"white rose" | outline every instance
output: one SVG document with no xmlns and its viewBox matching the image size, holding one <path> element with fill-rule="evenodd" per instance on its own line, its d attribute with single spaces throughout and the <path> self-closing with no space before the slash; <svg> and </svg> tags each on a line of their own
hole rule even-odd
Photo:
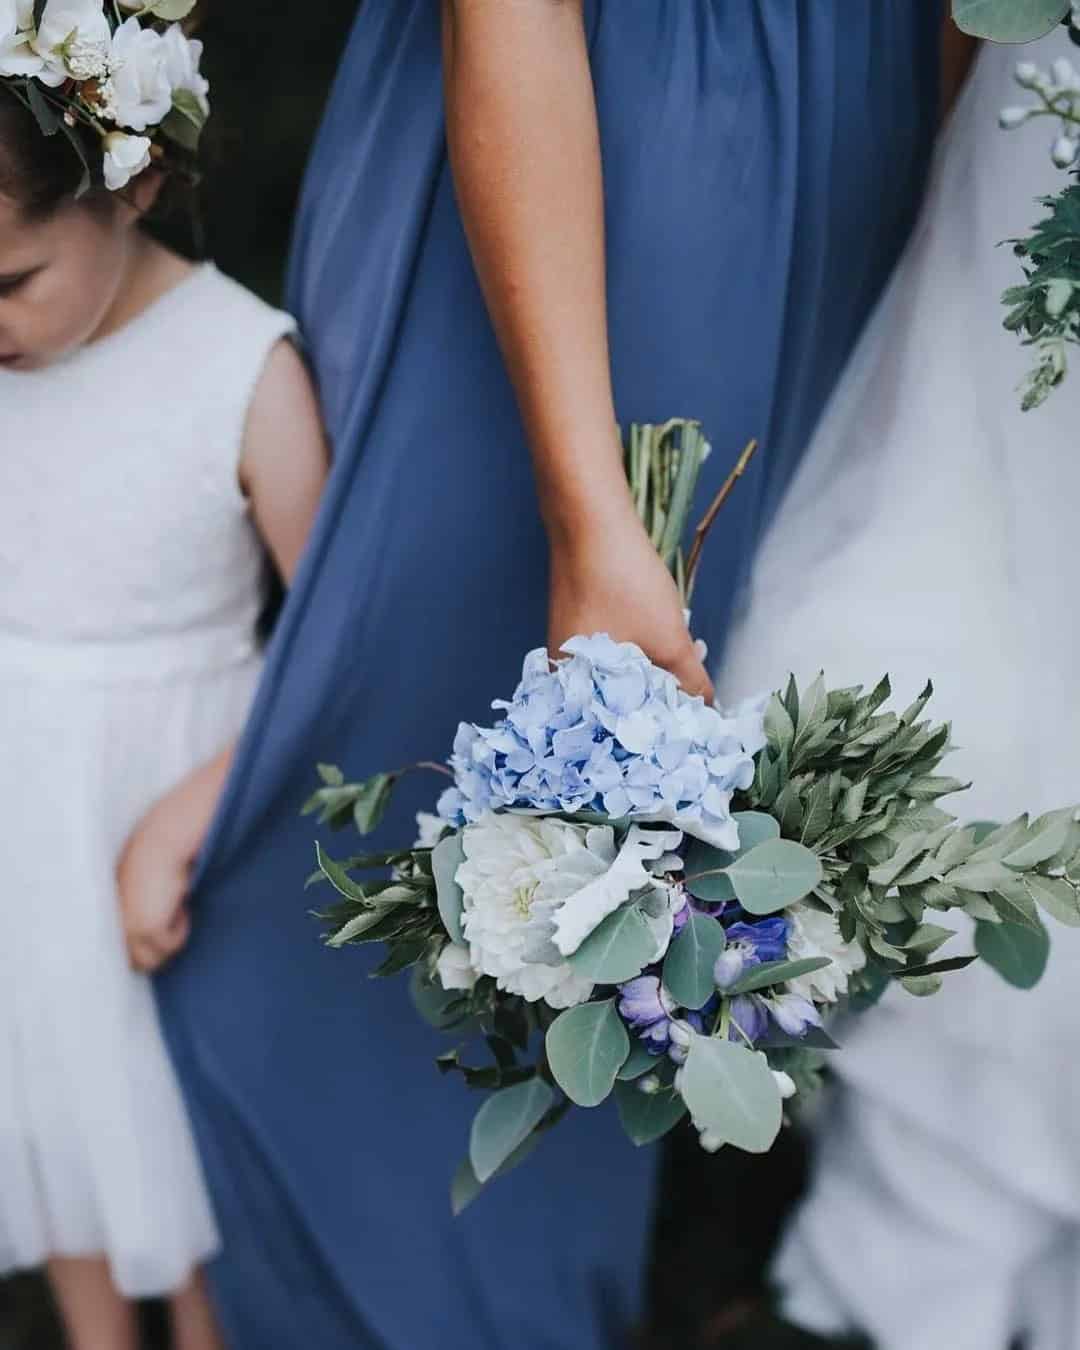
<svg viewBox="0 0 1080 1350">
<path fill-rule="evenodd" d="M 57 87 L 70 78 L 81 80 L 103 76 L 107 72 L 110 40 L 110 29 L 100 0 L 47 0 L 32 46 L 44 64 L 36 77 L 47 86 Z"/>
<path fill-rule="evenodd" d="M 150 165 L 150 139 L 143 136 L 132 136 L 119 132 L 112 132 L 104 138 L 104 176 L 106 187 L 113 191 L 121 189 L 127 185 L 131 179 L 145 170 Z"/>
<path fill-rule="evenodd" d="M 866 960 L 865 954 L 859 942 L 848 944 L 843 941 L 836 918 L 832 915 L 798 903 L 784 914 L 789 921 L 788 958 L 795 961 L 806 958 L 829 957 L 832 964 L 788 982 L 789 991 L 813 1003 L 834 1003 L 846 992 L 850 976 L 864 967 Z"/>
<path fill-rule="evenodd" d="M 172 107 L 172 89 L 167 72 L 165 43 L 161 35 L 149 28 L 142 28 L 137 18 L 131 17 L 119 27 L 113 37 L 110 59 L 117 120 L 119 125 L 141 132 L 162 122 Z"/>
<path fill-rule="evenodd" d="M 669 831 L 646 831 L 634 826 L 619 850 L 611 827 L 588 827 L 549 817 L 487 813 L 462 832 L 465 860 L 456 874 L 464 895 L 462 927 L 469 944 L 473 967 L 495 978 L 502 989 L 561 1009 L 585 1001 L 592 993 L 592 982 L 576 972 L 566 959 L 601 922 L 635 892 L 655 884 L 645 865 L 678 845 L 680 836 Z M 671 936 L 671 902 L 665 891 L 652 923 L 659 953 Z"/>
<path fill-rule="evenodd" d="M 38 76 L 41 72 L 45 63 L 31 45 L 33 22 L 33 0 L 0 0 L 0 77 L 25 76 Z"/>
<path fill-rule="evenodd" d="M 451 942 L 445 946 L 437 961 L 437 973 L 444 989 L 448 991 L 468 991 L 473 988 L 479 976 L 478 972 L 472 967 L 469 949 L 462 945 Z"/>
<path fill-rule="evenodd" d="M 189 40 L 184 34 L 179 24 L 174 24 L 166 30 L 162 40 L 165 56 L 165 69 L 173 93 L 183 90 L 191 93 L 196 99 L 204 114 L 209 115 L 209 103 L 208 99 L 209 83 L 199 72 L 203 46 L 200 40 Z"/>
</svg>

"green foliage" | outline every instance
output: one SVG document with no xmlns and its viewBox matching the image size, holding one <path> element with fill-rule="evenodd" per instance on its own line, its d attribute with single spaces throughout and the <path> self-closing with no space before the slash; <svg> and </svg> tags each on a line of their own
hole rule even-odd
<svg viewBox="0 0 1080 1350">
<path fill-rule="evenodd" d="M 481 1184 L 489 1180 L 526 1142 L 554 1104 L 554 1093 L 547 1083 L 535 1077 L 525 1082 L 496 1092 L 481 1105 L 473 1122 L 470 1136 L 469 1161 L 475 1177 Z"/>
<path fill-rule="evenodd" d="M 451 940 L 459 944 L 464 942 L 461 921 L 463 894 L 456 880 L 457 871 L 464 860 L 461 833 L 455 833 L 441 840 L 432 851 L 431 858 L 432 873 L 436 888 L 437 904 L 440 917 Z"/>
<path fill-rule="evenodd" d="M 844 939 L 862 943 L 869 967 L 851 986 L 855 1006 L 875 1000 L 894 976 L 911 992 L 924 993 L 959 962 L 929 963 L 927 957 L 951 935 L 947 927 L 928 922 L 930 913 L 959 909 L 985 925 L 1006 922 L 1040 932 L 1039 908 L 1068 923 L 1080 924 L 1080 830 L 1072 807 L 1031 821 L 1026 817 L 988 831 L 965 828 L 937 803 L 965 785 L 937 771 L 950 748 L 950 728 L 922 719 L 932 686 L 900 715 L 883 709 L 891 691 L 887 678 L 867 695 L 861 689 L 827 690 L 819 679 L 801 694 L 794 681 L 770 703 L 766 720 L 767 745 L 758 759 L 755 781 L 742 804 L 776 816 L 784 838 L 813 849 L 821 864 L 821 877 L 809 900 L 836 913 Z"/>
<path fill-rule="evenodd" d="M 1043 976 L 1049 954 L 1049 935 L 1041 924 L 1034 928 L 1008 922 L 993 924 L 983 922 L 976 925 L 975 947 L 979 956 L 990 965 L 1009 983 L 1020 989 L 1032 989 Z"/>
<path fill-rule="evenodd" d="M 1022 260 L 1025 281 L 1005 291 L 1003 299 L 1009 310 L 1003 324 L 1009 330 L 1023 335 L 1026 344 L 1035 346 L 1038 360 L 1025 385 L 1021 407 L 1028 411 L 1042 403 L 1067 372 L 1066 344 L 1080 342 L 1080 183 L 1074 181 L 1055 196 L 1041 199 L 1050 213 L 1037 223 L 1028 238 L 1013 241 L 1015 253 Z"/>
<path fill-rule="evenodd" d="M 1062 20 L 1069 9 L 1069 0 L 952 0 L 952 13 L 957 26 L 970 35 L 1002 43 L 1025 43 L 1043 36 Z"/>
<path fill-rule="evenodd" d="M 751 1153 L 765 1153 L 773 1144 L 782 1122 L 782 1108 L 780 1092 L 764 1054 L 716 1037 L 693 1036 L 686 1062 L 677 1077 L 677 1084 L 697 1128 L 713 1136 L 713 1140 L 725 1142 Z"/>
<path fill-rule="evenodd" d="M 582 1107 L 596 1107 L 610 1095 L 619 1070 L 626 1061 L 630 1052 L 630 1041 L 625 1027 L 617 1012 L 614 998 L 599 1002 L 585 1003 L 561 1012 L 548 1029 L 545 1042 L 548 1064 L 555 1080 L 571 1101 Z"/>
<path fill-rule="evenodd" d="M 635 1145 L 640 1147 L 653 1143 L 669 1132 L 687 1113 L 686 1105 L 671 1085 L 664 1085 L 652 1092 L 643 1091 L 640 1082 L 620 1082 L 615 1084 L 615 1099 L 620 1121 L 627 1135 Z"/>
<path fill-rule="evenodd" d="M 753 966 L 726 992 L 731 997 L 777 986 L 786 982 L 829 966 L 833 962 L 827 956 L 794 960 L 778 960 Z"/>
<path fill-rule="evenodd" d="M 598 984 L 614 985 L 636 977 L 649 963 L 655 954 L 656 940 L 637 903 L 629 902 L 613 912 L 585 939 L 568 961 L 575 970 Z"/>
<path fill-rule="evenodd" d="M 712 917 L 692 910 L 681 933 L 672 942 L 663 965 L 663 983 L 676 1002 L 686 1009 L 699 1010 L 716 992 L 713 970 L 717 959 L 724 949 L 726 941 L 723 926 Z"/>
<path fill-rule="evenodd" d="M 777 838 L 767 840 L 748 851 L 729 866 L 727 873 L 741 905 L 749 913 L 762 916 L 775 913 L 803 899 L 821 882 L 823 874 L 821 865 L 815 853 L 803 845 L 790 840 Z"/>
</svg>

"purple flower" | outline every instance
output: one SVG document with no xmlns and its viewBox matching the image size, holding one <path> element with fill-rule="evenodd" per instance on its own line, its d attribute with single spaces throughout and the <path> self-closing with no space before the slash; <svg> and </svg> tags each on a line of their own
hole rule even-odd
<svg viewBox="0 0 1080 1350">
<path fill-rule="evenodd" d="M 772 917 L 755 923 L 735 922 L 726 929 L 727 945 L 714 965 L 714 976 L 718 988 L 726 990 L 736 983 L 748 969 L 764 963 L 782 959 L 786 956 L 789 926 L 787 920 L 781 917 Z"/>
<path fill-rule="evenodd" d="M 821 1027 L 822 1023 L 820 1015 L 813 1003 L 801 996 L 793 993 L 773 995 L 763 999 L 773 1019 L 781 1030 L 793 1037 L 803 1037 L 811 1027 Z"/>
<path fill-rule="evenodd" d="M 662 1054 L 669 1048 L 671 1022 L 676 1006 L 656 975 L 642 975 L 620 986 L 617 1011 L 653 1053 Z"/>
<path fill-rule="evenodd" d="M 729 1040 L 741 1042 L 745 1039 L 755 1043 L 764 1036 L 768 1028 L 768 1014 L 764 1002 L 757 994 L 739 995 L 732 1000 L 730 1012 L 731 1020 L 728 1036 Z"/>
</svg>

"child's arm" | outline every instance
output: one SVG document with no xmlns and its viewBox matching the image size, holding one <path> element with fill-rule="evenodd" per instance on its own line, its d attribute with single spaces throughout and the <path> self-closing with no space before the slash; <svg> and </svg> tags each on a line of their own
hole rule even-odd
<svg viewBox="0 0 1080 1350">
<path fill-rule="evenodd" d="M 271 351 L 249 410 L 239 471 L 241 484 L 250 500 L 254 521 L 285 582 L 290 583 L 309 534 L 327 472 L 328 455 L 313 387 L 304 365 L 292 345 L 283 341 Z M 235 746 L 231 744 L 209 762 L 193 772 L 157 802 L 134 829 L 120 857 L 117 874 L 122 920 L 130 959 L 136 969 L 152 972 L 174 956 L 187 942 L 191 924 L 186 902 L 191 869 L 204 841 L 229 770 Z"/>
</svg>

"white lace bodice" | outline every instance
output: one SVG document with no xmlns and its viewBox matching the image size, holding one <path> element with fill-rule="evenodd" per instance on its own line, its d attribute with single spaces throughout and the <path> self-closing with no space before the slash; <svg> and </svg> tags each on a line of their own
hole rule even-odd
<svg viewBox="0 0 1080 1350">
<path fill-rule="evenodd" d="M 213 630 L 251 633 L 260 603 L 263 556 L 237 476 L 247 408 L 270 347 L 293 328 L 294 322 L 206 264 L 121 329 L 45 370 L 21 373 L 0 370 L 0 630 L 51 640 L 127 640 Z"/>
</svg>

